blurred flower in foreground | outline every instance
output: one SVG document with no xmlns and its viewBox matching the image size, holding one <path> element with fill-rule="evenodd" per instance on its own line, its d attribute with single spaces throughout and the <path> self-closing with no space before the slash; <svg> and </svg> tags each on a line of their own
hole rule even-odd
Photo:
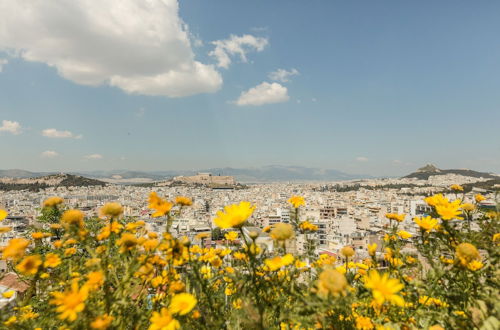
<svg viewBox="0 0 500 330">
<path fill-rule="evenodd" d="M 222 229 L 234 228 L 238 228 L 243 226 L 247 220 L 252 214 L 255 208 L 250 202 L 244 201 L 237 204 L 229 205 L 224 208 L 224 212 L 218 211 L 214 220 L 215 224 Z"/>
<path fill-rule="evenodd" d="M 288 203 L 292 204 L 294 208 L 298 208 L 303 205 L 305 205 L 305 201 L 303 197 L 302 196 L 298 196 L 294 195 L 288 199 Z"/>
<path fill-rule="evenodd" d="M 404 301 L 402 297 L 396 294 L 405 287 L 401 284 L 399 280 L 394 278 L 389 278 L 389 273 L 383 273 L 382 275 L 376 270 L 371 270 L 368 275 L 364 277 L 364 284 L 366 288 L 371 290 L 374 300 L 378 305 L 382 305 L 386 300 L 393 304 L 400 306 L 404 306 Z"/>
</svg>

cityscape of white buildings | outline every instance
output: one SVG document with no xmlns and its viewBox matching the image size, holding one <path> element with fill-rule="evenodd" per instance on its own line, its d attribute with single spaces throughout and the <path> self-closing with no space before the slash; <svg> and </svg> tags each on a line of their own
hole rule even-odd
<svg viewBox="0 0 500 330">
<path fill-rule="evenodd" d="M 200 185 L 186 185 L 150 187 L 143 187 L 128 185 L 119 185 L 47 188 L 38 192 L 20 191 L 0 192 L 0 208 L 7 210 L 10 216 L 2 222 L 2 226 L 12 226 L 13 230 L 0 236 L 0 246 L 5 245 L 11 238 L 21 236 L 26 233 L 40 215 L 42 202 L 48 197 L 57 196 L 64 198 L 66 207 L 82 209 L 89 216 L 97 216 L 99 208 L 107 202 L 120 202 L 124 207 L 124 216 L 146 221 L 149 230 L 161 233 L 165 230 L 166 218 L 151 218 L 152 210 L 148 209 L 148 196 L 151 191 L 155 191 L 164 198 L 172 200 L 177 196 L 187 196 L 193 200 L 193 206 L 184 208 L 180 217 L 176 218 L 173 224 L 173 231 L 177 236 L 185 235 L 192 238 L 198 233 L 211 231 L 214 227 L 213 220 L 217 211 L 221 210 L 227 205 L 247 201 L 255 205 L 256 209 L 249 221 L 250 225 L 260 228 L 280 222 L 291 222 L 291 206 L 287 201 L 293 194 L 305 197 L 306 205 L 300 208 L 299 215 L 301 221 L 307 220 L 320 228 L 312 236 L 316 244 L 316 254 L 325 253 L 336 255 L 343 246 L 349 245 L 355 248 L 359 259 L 367 255 L 367 244 L 379 243 L 384 235 L 388 221 L 385 217 L 385 213 L 405 213 L 407 218 L 401 223 L 401 228 L 411 233 L 417 232 L 417 228 L 412 219 L 429 211 L 423 199 L 430 194 L 445 190 L 453 183 L 463 184 L 482 180 L 458 175 L 441 175 L 431 177 L 427 180 L 407 179 L 384 179 L 327 183 L 276 183 L 247 185 L 243 189 L 217 188 Z M 347 187 L 362 184 L 356 190 L 341 192 L 331 187 Z M 474 191 L 464 196 L 464 201 L 473 202 Z M 297 248 L 300 253 L 304 249 L 303 240 L 297 239 Z M 394 188 L 385 188 L 389 185 L 408 185 L 412 187 Z M 494 194 L 481 191 L 492 201 Z M 456 198 L 455 194 L 450 192 L 448 197 Z M 261 233 L 263 243 L 266 235 Z"/>
</svg>

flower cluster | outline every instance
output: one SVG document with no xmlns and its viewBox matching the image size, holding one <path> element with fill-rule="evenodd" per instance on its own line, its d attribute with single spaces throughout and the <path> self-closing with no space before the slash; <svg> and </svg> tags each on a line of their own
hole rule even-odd
<svg viewBox="0 0 500 330">
<path fill-rule="evenodd" d="M 364 253 L 350 245 L 339 248 L 337 255 L 318 254 L 313 236 L 319 227 L 309 220 L 301 219 L 301 209 L 306 203 L 302 196 L 294 196 L 289 199 L 292 217 L 290 223 L 276 223 L 262 231 L 268 233 L 273 245 L 260 244 L 260 232 L 245 231 L 256 207 L 247 201 L 227 206 L 217 213 L 213 223 L 223 232 L 220 245 L 205 244 L 212 239 L 208 233 L 199 234 L 191 240 L 186 237 L 175 237 L 169 230 L 184 208 L 192 206 L 193 200 L 181 195 L 170 202 L 151 192 L 148 202 L 154 218 L 165 218 L 165 232 L 149 232 L 145 221 L 124 217 L 124 208 L 119 203 L 109 203 L 100 208 L 99 217 L 88 217 L 81 210 L 65 208 L 64 199 L 52 197 L 44 201 L 41 220 L 42 225 L 25 237 L 12 238 L 0 251 L 0 257 L 26 284 L 27 290 L 20 295 L 11 290 L 1 292 L 1 298 L 11 302 L 0 310 L 0 327 L 24 329 L 246 329 L 449 329 L 490 328 L 498 323 L 498 264 L 500 244 L 499 214 L 483 209 L 480 204 L 485 198 L 481 195 L 474 196 L 470 208 L 460 199 L 451 201 L 441 194 L 425 198 L 431 209 L 430 213 L 413 219 L 417 232 L 413 234 L 403 229 L 406 214 L 387 213 L 389 223 L 381 241 L 368 244 Z M 296 247 L 302 241 L 306 249 L 299 253 Z M 453 191 L 462 192 L 461 186 L 452 186 Z M 8 215 L 0 210 L 0 222 Z M 11 228 L 1 227 L 0 236 Z"/>
</svg>

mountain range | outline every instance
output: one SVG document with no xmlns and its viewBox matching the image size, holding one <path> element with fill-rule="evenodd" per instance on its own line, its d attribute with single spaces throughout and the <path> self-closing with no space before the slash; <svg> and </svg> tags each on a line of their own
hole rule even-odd
<svg viewBox="0 0 500 330">
<path fill-rule="evenodd" d="M 169 180 L 176 176 L 188 176 L 203 172 L 211 173 L 214 175 L 223 175 L 234 176 L 238 182 L 247 183 L 272 182 L 290 182 L 321 181 L 326 182 L 373 178 L 372 176 L 361 174 L 352 174 L 332 169 L 324 169 L 294 166 L 284 166 L 274 165 L 252 168 L 214 168 L 197 170 L 161 171 L 133 171 L 127 170 L 93 171 L 67 172 L 67 174 L 98 180 L 104 182 L 122 184 L 146 183 Z M 430 176 L 439 175 L 454 174 L 478 178 L 492 179 L 499 180 L 500 176 L 492 173 L 480 172 L 467 169 L 440 169 L 431 164 L 429 164 L 402 178 L 414 178 L 423 180 L 427 180 Z M 0 178 L 35 178 L 62 173 L 56 172 L 32 172 L 19 169 L 10 169 L 6 170 L 0 170 Z"/>
<path fill-rule="evenodd" d="M 275 166 L 277 165 L 254 168 L 214 168 L 195 170 L 163 171 L 135 171 L 123 170 L 101 171 L 89 171 L 69 172 L 69 174 L 82 176 L 100 180 L 112 183 L 138 183 L 167 180 L 177 176 L 187 176 L 196 174 L 202 172 L 212 173 L 214 175 L 223 175 L 234 176 L 238 182 L 244 182 L 248 183 L 257 182 L 275 182 L 298 181 L 336 181 L 357 179 L 372 178 L 372 176 L 361 174 L 352 174 L 332 169 L 323 169 L 293 166 Z M 17 169 L 11 169 L 7 170 L 0 170 L 0 177 L 25 178 L 31 178 L 55 174 L 59 172 L 33 172 Z"/>
</svg>

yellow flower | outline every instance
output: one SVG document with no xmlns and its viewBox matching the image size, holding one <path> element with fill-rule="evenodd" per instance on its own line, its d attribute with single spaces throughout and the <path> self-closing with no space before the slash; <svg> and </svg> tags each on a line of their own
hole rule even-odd
<svg viewBox="0 0 500 330">
<path fill-rule="evenodd" d="M 485 200 L 486 200 L 486 196 L 485 198 L 484 196 L 480 194 L 476 194 L 475 197 L 476 204 L 477 203 L 479 203 Z"/>
<path fill-rule="evenodd" d="M 175 204 L 183 206 L 191 206 L 193 203 L 191 199 L 187 197 L 181 196 L 177 196 L 175 200 Z"/>
<path fill-rule="evenodd" d="M 45 257 L 44 267 L 47 267 L 54 268 L 61 264 L 61 260 L 59 256 L 57 254 L 53 253 L 48 253 Z"/>
<path fill-rule="evenodd" d="M 294 208 L 298 208 L 303 205 L 305 205 L 305 201 L 303 197 L 302 196 L 298 196 L 294 195 L 288 199 L 288 203 L 292 204 Z"/>
<path fill-rule="evenodd" d="M 12 230 L 12 228 L 11 227 L 3 226 L 5 227 L 0 227 L 0 234 L 8 232 Z"/>
<path fill-rule="evenodd" d="M 472 271 L 475 271 L 480 269 L 484 266 L 482 262 L 481 261 L 473 260 L 467 266 L 468 269 Z"/>
<path fill-rule="evenodd" d="M 8 244 L 4 249 L 2 253 L 2 258 L 7 260 L 10 259 L 15 260 L 19 259 L 23 257 L 26 249 L 30 243 L 30 241 L 23 238 L 15 238 L 10 240 Z"/>
<path fill-rule="evenodd" d="M 447 258 L 443 256 L 438 257 L 440 258 L 441 262 L 445 263 L 446 264 L 453 264 L 454 262 L 454 260 L 452 259 Z"/>
<path fill-rule="evenodd" d="M 399 222 L 401 222 L 405 219 L 406 215 L 407 214 L 398 214 L 392 213 L 388 213 L 384 216 L 389 219 L 391 220 L 395 220 Z"/>
<path fill-rule="evenodd" d="M 145 224 L 145 222 L 143 221 L 139 221 L 135 222 L 131 222 L 126 224 L 125 226 L 125 230 L 129 231 L 134 232 L 139 228 L 143 227 Z"/>
<path fill-rule="evenodd" d="M 356 329 L 361 330 L 369 330 L 374 329 L 374 326 L 370 318 L 366 317 L 359 316 L 357 317 L 356 318 Z"/>
<path fill-rule="evenodd" d="M 283 223 L 277 223 L 273 225 L 273 229 L 270 231 L 270 235 L 272 239 L 280 241 L 283 241 L 291 238 L 294 236 L 294 232 L 293 227 L 291 224 Z"/>
<path fill-rule="evenodd" d="M 65 256 L 70 256 L 76 253 L 77 249 L 76 251 L 76 248 L 72 247 L 73 248 L 67 248 L 64 253 Z"/>
<path fill-rule="evenodd" d="M 1 209 L 0 210 L 0 221 L 4 220 L 8 215 L 8 214 L 5 210 Z"/>
<path fill-rule="evenodd" d="M 237 290 L 233 287 L 235 286 L 229 285 L 225 288 L 225 292 L 224 290 L 226 296 L 229 296 L 237 292 Z"/>
<path fill-rule="evenodd" d="M 299 224 L 299 228 L 303 230 L 304 231 L 317 231 L 319 227 L 313 224 L 308 221 L 305 221 Z"/>
<path fill-rule="evenodd" d="M 87 275 L 87 281 L 85 284 L 88 288 L 92 290 L 96 290 L 100 288 L 104 283 L 105 276 L 104 275 L 101 271 L 95 271 L 88 274 Z"/>
<path fill-rule="evenodd" d="M 104 315 L 97 317 L 90 325 L 92 329 L 100 329 L 104 330 L 108 328 L 111 324 L 114 318 L 114 317 L 107 314 L 104 314 Z"/>
<path fill-rule="evenodd" d="M 432 306 L 433 305 L 443 307 L 448 307 L 449 305 L 438 298 L 429 297 L 429 296 L 424 295 L 418 298 L 420 299 L 418 300 L 420 304 L 428 306 Z"/>
<path fill-rule="evenodd" d="M 355 253 L 354 249 L 352 247 L 348 246 L 344 246 L 340 251 L 341 254 L 347 258 L 352 257 Z"/>
<path fill-rule="evenodd" d="M 407 239 L 412 237 L 412 234 L 409 233 L 405 231 L 401 230 L 397 232 L 397 235 L 402 239 Z"/>
<path fill-rule="evenodd" d="M 437 227 L 438 223 L 438 219 L 435 219 L 430 216 L 426 216 L 428 217 L 416 217 L 413 219 L 418 226 L 423 230 L 427 232 L 429 232 Z"/>
<path fill-rule="evenodd" d="M 500 241 L 500 233 L 495 233 L 492 238 L 492 241 L 495 242 Z"/>
<path fill-rule="evenodd" d="M 399 267 L 403 265 L 403 262 L 401 258 L 389 258 L 387 259 L 391 265 L 395 267 Z"/>
<path fill-rule="evenodd" d="M 458 191 L 464 191 L 464 188 L 460 185 L 456 184 L 452 184 L 454 185 L 451 185 L 450 189 L 457 192 Z"/>
<path fill-rule="evenodd" d="M 145 251 L 149 252 L 153 251 L 159 246 L 160 242 L 156 239 L 148 239 L 146 240 L 145 240 L 143 244 L 142 244 L 145 250 Z"/>
<path fill-rule="evenodd" d="M 116 243 L 117 245 L 121 246 L 120 250 L 121 254 L 132 249 L 138 244 L 138 240 L 134 234 L 128 233 L 125 232 Z"/>
<path fill-rule="evenodd" d="M 238 233 L 234 231 L 231 231 L 229 232 L 224 235 L 225 239 L 230 240 L 228 241 L 233 241 L 237 239 L 238 237 Z"/>
<path fill-rule="evenodd" d="M 19 308 L 20 312 L 19 322 L 20 321 L 24 321 L 37 318 L 39 315 L 38 313 L 34 313 L 31 305 L 27 305 Z"/>
<path fill-rule="evenodd" d="M 298 269 L 301 269 L 306 267 L 307 265 L 307 263 L 299 260 L 298 258 L 295 262 L 294 266 Z"/>
<path fill-rule="evenodd" d="M 460 262 L 463 266 L 467 266 L 468 264 L 474 260 L 480 260 L 481 258 L 479 253 L 476 247 L 473 245 L 469 243 L 460 243 L 456 248 L 456 255 Z"/>
<path fill-rule="evenodd" d="M 326 296 L 329 294 L 336 295 L 345 293 L 346 289 L 348 288 L 348 284 L 346 279 L 344 275 L 340 272 L 334 269 L 328 268 L 323 271 L 319 276 L 318 282 L 317 287 L 318 285 L 318 295 L 322 296 Z"/>
<path fill-rule="evenodd" d="M 63 320 L 75 321 L 78 313 L 84 310 L 85 306 L 85 302 L 88 297 L 88 288 L 84 286 L 81 288 L 78 287 L 78 283 L 75 279 L 71 285 L 71 289 L 64 292 L 53 292 L 51 293 L 54 299 L 50 300 L 50 304 L 57 305 L 56 311 L 60 313 L 58 317 Z"/>
<path fill-rule="evenodd" d="M 79 227 L 82 228 L 83 226 L 84 213 L 82 211 L 74 209 L 72 209 L 64 212 L 61 217 L 61 222 L 67 227 L 74 225 Z"/>
<path fill-rule="evenodd" d="M 407 256 L 406 259 L 406 263 L 411 264 L 415 263 L 417 260 L 417 259 L 411 256 Z"/>
<path fill-rule="evenodd" d="M 185 284 L 181 281 L 173 281 L 175 282 L 171 282 L 169 287 L 169 291 L 173 293 L 180 292 L 184 290 L 185 288 Z"/>
<path fill-rule="evenodd" d="M 44 238 L 44 233 L 40 232 L 35 232 L 31 234 L 31 237 L 34 239 L 40 239 Z"/>
<path fill-rule="evenodd" d="M 438 325 L 434 325 L 428 328 L 430 329 L 427 330 L 445 330 L 442 326 Z"/>
<path fill-rule="evenodd" d="M 7 291 L 2 293 L 2 297 L 6 298 L 7 299 L 11 298 L 15 293 L 15 291 L 11 290 Z"/>
<path fill-rule="evenodd" d="M 109 202 L 111 203 L 107 203 L 102 207 L 100 208 L 99 213 L 100 216 L 103 217 L 117 218 L 123 214 L 123 208 L 121 204 L 114 202 Z"/>
<path fill-rule="evenodd" d="M 150 281 L 152 286 L 155 288 L 159 286 L 163 281 L 163 277 L 159 276 L 158 276 L 156 277 L 155 277 Z"/>
<path fill-rule="evenodd" d="M 270 271 L 275 271 L 281 268 L 282 267 L 289 265 L 293 263 L 294 259 L 293 255 L 287 253 L 284 257 L 276 256 L 273 258 L 269 259 L 265 259 L 264 262 L 267 267 L 269 267 Z"/>
<path fill-rule="evenodd" d="M 151 324 L 148 330 L 173 330 L 180 329 L 180 323 L 172 317 L 172 316 L 166 308 L 161 308 L 160 312 L 154 312 L 150 320 Z"/>
<path fill-rule="evenodd" d="M 61 224 L 50 224 L 50 228 L 54 230 L 57 230 L 62 228 Z"/>
<path fill-rule="evenodd" d="M 462 220 L 463 218 L 459 216 L 463 213 L 459 210 L 464 206 L 462 205 L 460 200 L 456 200 L 452 202 L 445 202 L 436 206 L 436 211 L 440 216 L 443 220 L 447 220 L 456 219 Z"/>
<path fill-rule="evenodd" d="M 444 204 L 449 202 L 447 198 L 446 198 L 441 194 L 435 194 L 437 195 L 430 196 L 424 199 L 426 203 L 430 206 L 436 207 L 439 205 Z"/>
<path fill-rule="evenodd" d="M 377 305 L 382 305 L 386 301 L 399 306 L 403 306 L 404 302 L 403 298 L 396 294 L 405 286 L 397 279 L 393 278 L 389 278 L 389 274 L 385 272 L 382 276 L 377 270 L 371 270 L 368 275 L 364 277 L 364 286 L 372 291 L 372 293 L 374 300 Z"/>
<path fill-rule="evenodd" d="M 152 214 L 152 217 L 159 217 L 164 216 L 168 213 L 169 213 L 173 206 L 173 204 L 159 197 L 156 192 L 151 192 L 149 198 L 149 208 L 157 211 Z"/>
<path fill-rule="evenodd" d="M 372 243 L 374 244 L 370 244 L 367 246 L 368 252 L 370 256 L 374 256 L 376 254 L 377 248 L 378 247 L 376 243 Z"/>
<path fill-rule="evenodd" d="M 61 198 L 56 196 L 48 198 L 43 202 L 43 206 L 46 207 L 55 207 L 63 203 L 65 201 Z"/>
<path fill-rule="evenodd" d="M 244 201 L 237 204 L 233 204 L 225 207 L 224 212 L 220 211 L 217 212 L 217 216 L 214 220 L 215 224 L 222 229 L 233 228 L 238 228 L 243 226 L 247 220 L 252 214 L 255 208 L 248 202 Z"/>
<path fill-rule="evenodd" d="M 100 232 L 97 236 L 97 240 L 101 240 L 106 239 L 109 237 L 111 232 L 117 233 L 118 234 L 123 227 L 124 226 L 120 224 L 116 221 L 114 221 L 110 224 L 109 224 L 102 228 Z"/>
<path fill-rule="evenodd" d="M 242 303 L 243 303 L 242 299 L 238 298 L 232 302 L 233 308 L 237 309 L 241 309 L 242 307 Z"/>
<path fill-rule="evenodd" d="M 234 258 L 238 260 L 245 260 L 247 257 L 247 255 L 241 252 L 234 252 L 233 255 Z"/>
<path fill-rule="evenodd" d="M 11 316 L 8 320 L 3 323 L 6 326 L 10 326 L 16 323 L 17 321 L 17 317 L 15 316 Z"/>
</svg>

